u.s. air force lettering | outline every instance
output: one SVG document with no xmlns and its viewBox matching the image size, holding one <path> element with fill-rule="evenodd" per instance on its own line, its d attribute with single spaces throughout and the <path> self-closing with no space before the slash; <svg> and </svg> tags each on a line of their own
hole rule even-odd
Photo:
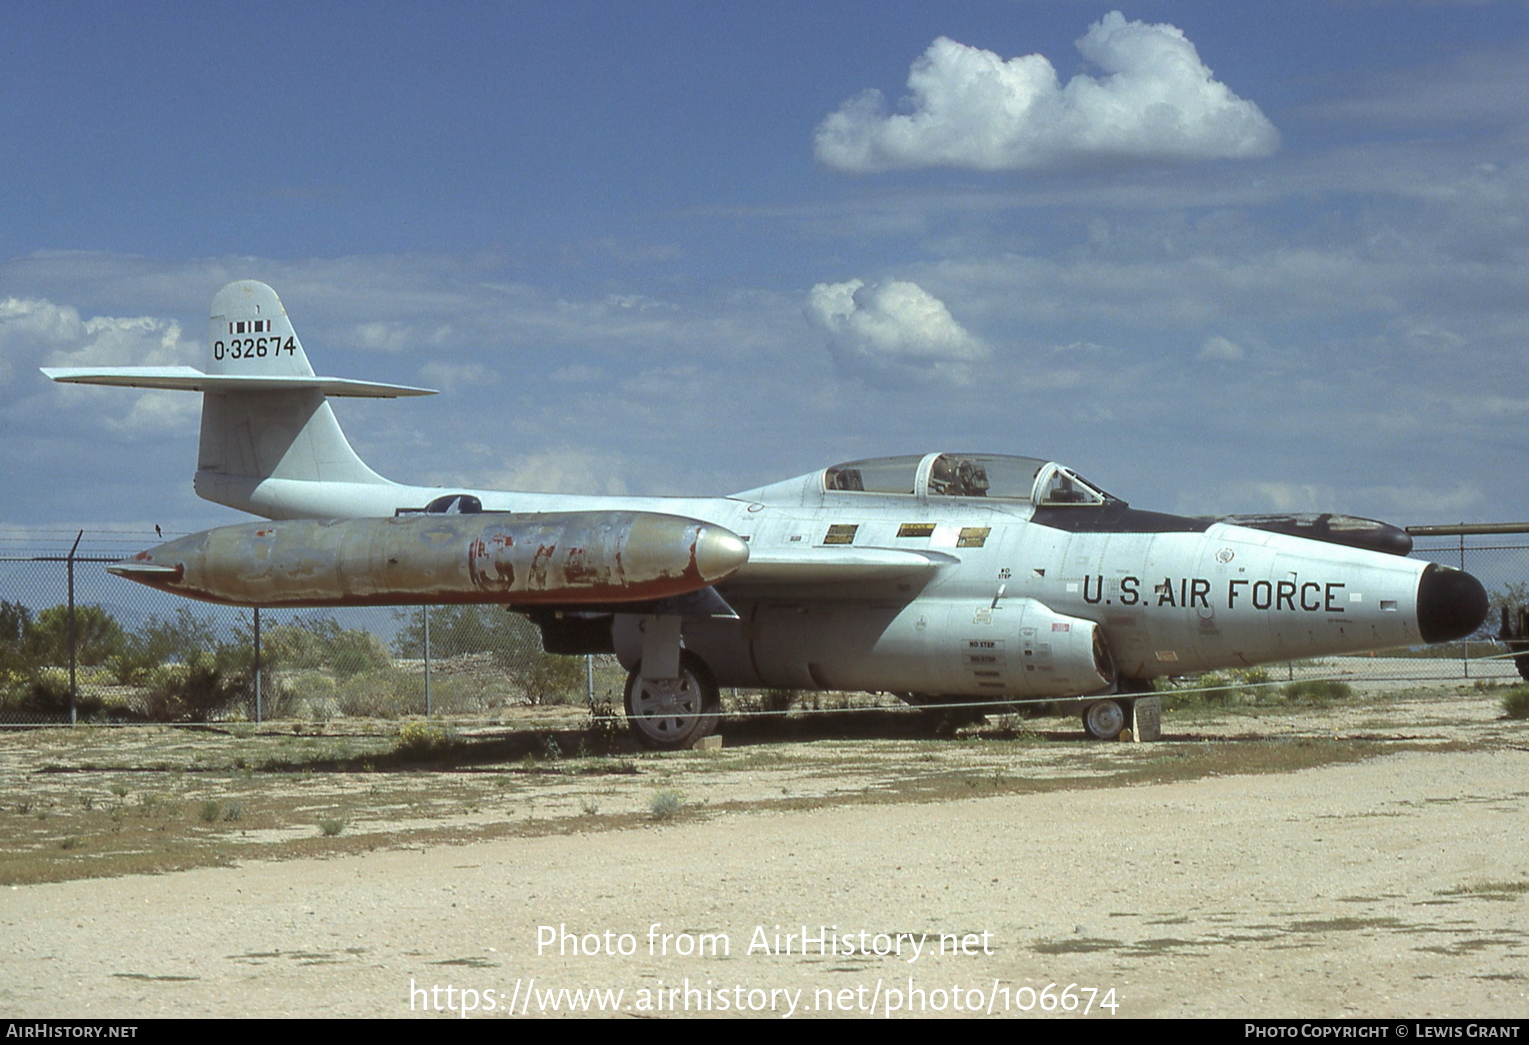
<svg viewBox="0 0 1529 1045">
<path fill-rule="evenodd" d="M 1345 582 L 1319 581 L 1227 579 L 1220 587 L 1207 578 L 1165 577 L 1147 589 L 1140 578 L 1128 575 L 1112 581 L 1101 574 L 1082 578 L 1083 602 L 1092 605 L 1106 605 L 1236 609 L 1240 606 L 1251 609 L 1315 613 L 1342 613 L 1348 610 Z"/>
</svg>

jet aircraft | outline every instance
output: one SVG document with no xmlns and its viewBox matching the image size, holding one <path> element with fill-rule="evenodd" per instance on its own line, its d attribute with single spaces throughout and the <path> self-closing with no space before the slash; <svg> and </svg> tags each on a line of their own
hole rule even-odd
<svg viewBox="0 0 1529 1045">
<path fill-rule="evenodd" d="M 947 451 L 855 460 L 724 497 L 613 497 L 409 486 L 384 479 L 356 456 L 327 399 L 429 395 L 429 389 L 317 376 L 275 291 L 257 281 L 225 286 L 212 300 L 206 371 L 188 367 L 44 368 L 53 381 L 202 392 L 204 398 L 195 489 L 201 497 L 272 521 L 220 528 L 168 542 L 111 569 L 123 576 L 195 598 L 261 607 L 482 602 L 529 614 L 554 654 L 614 653 L 628 672 L 625 709 L 635 738 L 654 749 L 688 747 L 720 725 L 719 686 L 889 692 L 914 705 L 1004 705 L 1043 700 L 1075 700 L 1088 735 L 1113 739 L 1130 720 L 1133 704 L 1158 677 L 1457 639 L 1476 631 L 1489 609 L 1485 590 L 1469 573 L 1407 558 L 1411 540 L 1395 526 L 1343 516 L 1185 517 L 1137 509 L 1065 466 L 1045 458 Z"/>
</svg>

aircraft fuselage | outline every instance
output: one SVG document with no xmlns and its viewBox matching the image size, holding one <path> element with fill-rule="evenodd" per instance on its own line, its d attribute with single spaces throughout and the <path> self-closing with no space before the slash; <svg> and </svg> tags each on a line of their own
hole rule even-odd
<svg viewBox="0 0 1529 1045">
<path fill-rule="evenodd" d="M 751 561 L 717 588 L 739 617 L 686 620 L 683 643 L 708 663 L 719 685 L 813 689 L 858 689 L 995 699 L 1036 699 L 1110 692 L 1117 676 L 1135 680 L 1438 641 L 1461 597 L 1424 588 L 1427 562 L 1212 521 L 1133 510 L 1120 503 L 1037 506 L 1019 500 L 825 490 L 821 471 L 727 498 L 617 497 L 267 480 L 242 492 L 240 507 L 274 517 L 385 516 L 453 497 L 475 498 L 483 512 L 649 512 L 697 519 L 723 527 L 748 540 Z M 628 669 L 641 657 L 635 614 L 616 620 L 614 648 Z M 864 570 L 844 561 L 857 552 L 869 560 Z M 1102 638 L 1104 663 L 1095 656 L 1092 631 Z"/>
</svg>

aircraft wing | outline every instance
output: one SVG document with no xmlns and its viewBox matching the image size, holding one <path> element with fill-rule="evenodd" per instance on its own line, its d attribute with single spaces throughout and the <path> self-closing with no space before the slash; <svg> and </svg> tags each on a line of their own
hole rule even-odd
<svg viewBox="0 0 1529 1045">
<path fill-rule="evenodd" d="M 218 393 L 317 389 L 326 396 L 345 397 L 389 398 L 435 394 L 434 390 L 384 383 L 306 375 L 208 374 L 189 366 L 162 366 L 158 367 L 78 367 L 40 368 L 45 375 L 55 382 Z"/>
<path fill-rule="evenodd" d="M 748 562 L 726 582 L 729 587 L 779 586 L 806 587 L 821 585 L 881 584 L 930 577 L 941 567 L 961 562 L 956 556 L 939 551 L 848 547 L 805 547 L 786 550 L 751 548 Z"/>
</svg>

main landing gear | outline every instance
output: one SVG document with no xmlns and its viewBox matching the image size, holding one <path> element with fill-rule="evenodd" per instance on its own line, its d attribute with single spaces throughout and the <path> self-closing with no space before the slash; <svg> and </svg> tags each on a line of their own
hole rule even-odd
<svg viewBox="0 0 1529 1045">
<path fill-rule="evenodd" d="M 641 746 L 654 750 L 679 750 L 691 747 L 699 740 L 716 732 L 721 720 L 721 708 L 719 690 L 704 662 L 686 650 L 680 654 L 678 677 L 673 679 L 651 679 L 642 677 L 640 663 L 628 676 L 625 688 L 625 709 L 631 734 Z"/>
</svg>

